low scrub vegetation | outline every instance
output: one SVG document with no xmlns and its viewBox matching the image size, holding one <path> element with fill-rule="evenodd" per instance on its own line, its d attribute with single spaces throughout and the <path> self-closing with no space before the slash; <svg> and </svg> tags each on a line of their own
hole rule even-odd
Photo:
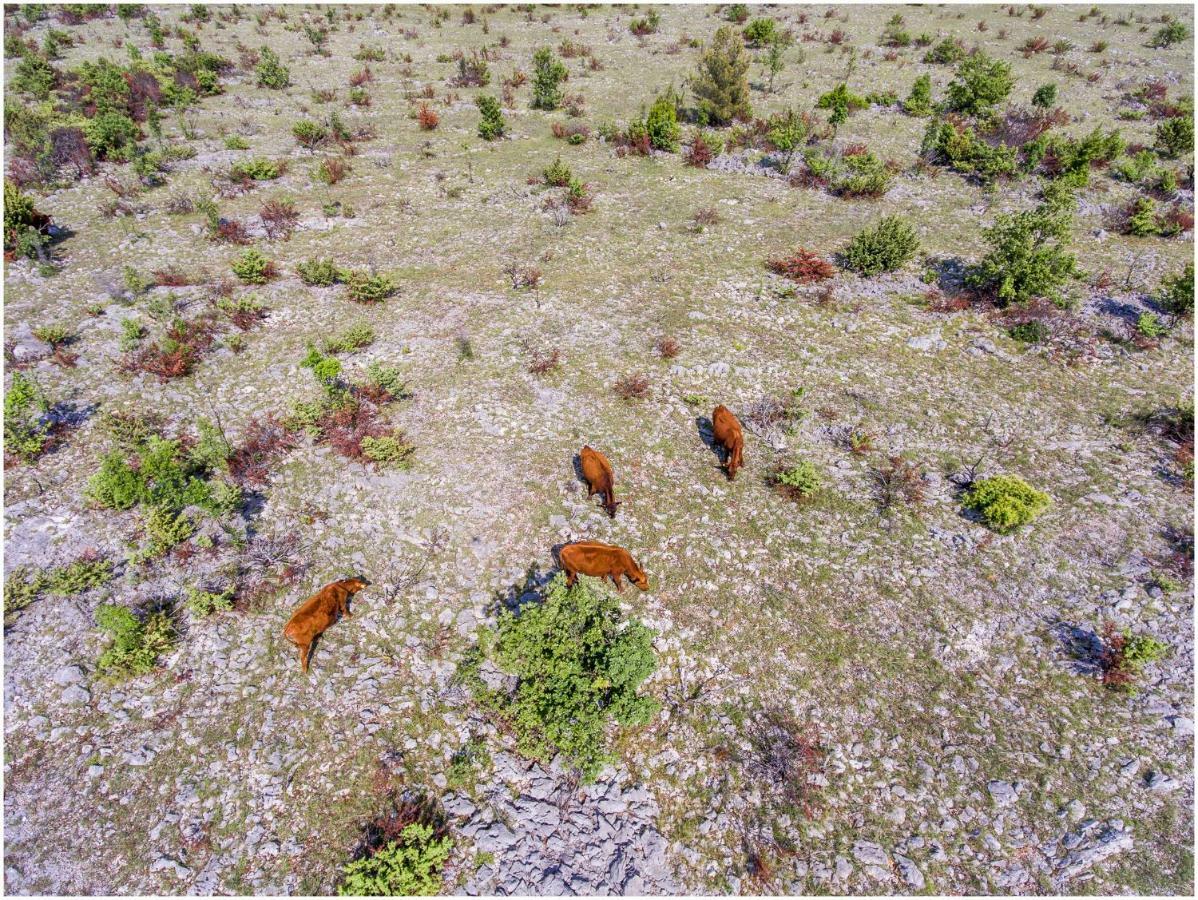
<svg viewBox="0 0 1198 900">
<path fill-rule="evenodd" d="M 967 490 L 963 498 L 963 507 L 978 513 L 985 524 L 1000 534 L 1007 534 L 1033 521 L 1052 505 L 1049 496 L 1033 488 L 1020 477 L 1011 475 L 997 475 L 978 481 Z"/>
</svg>

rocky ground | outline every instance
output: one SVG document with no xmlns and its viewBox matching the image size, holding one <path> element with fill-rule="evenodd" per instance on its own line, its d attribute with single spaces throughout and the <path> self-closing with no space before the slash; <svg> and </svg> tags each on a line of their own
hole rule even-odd
<svg viewBox="0 0 1198 900">
<path fill-rule="evenodd" d="M 10 364 L 24 361 L 72 427 L 51 454 L 5 471 L 5 568 L 63 566 L 92 549 L 116 561 L 116 577 L 99 590 L 35 600 L 5 632 L 5 891 L 12 893 L 326 893 L 393 791 L 420 787 L 442 802 L 456 840 L 447 893 L 1193 893 L 1193 585 L 1184 563 L 1193 496 L 1166 438 L 1139 420 L 1193 396 L 1193 324 L 1179 319 L 1155 346 L 1136 347 L 1126 330 L 1194 251 L 1191 236 L 1130 238 L 1109 229 L 1128 186 L 1097 174 L 1078 205 L 1073 247 L 1088 274 L 1059 342 L 1030 349 L 1012 340 L 990 310 L 930 311 L 924 269 L 961 267 L 986 252 L 980 231 L 998 213 L 1035 204 L 1033 180 L 988 193 L 953 174 L 914 171 L 924 121 L 876 107 L 851 116 L 835 142 L 864 141 L 904 171 L 884 199 L 848 201 L 766 176 L 758 155 L 727 154 L 702 171 L 669 154 L 624 158 L 595 138 L 576 148 L 550 137 L 549 123 L 567 117 L 530 110 L 528 85 L 517 89 L 510 138 L 489 145 L 476 137 L 475 88 L 451 88 L 452 52 L 494 45 L 492 91 L 540 45 L 589 44 L 602 69 L 571 58 L 568 90 L 586 95 L 585 122 L 626 121 L 659 90 L 681 83 L 720 19 L 716 7 L 665 7 L 658 34 L 633 37 L 628 7 L 482 8 L 464 25 L 461 7 L 336 11 L 327 57 L 316 56 L 296 24 L 316 9 L 279 6 L 279 17 L 190 23 L 205 48 L 238 60 L 237 44 L 274 47 L 292 69 L 291 88 L 269 92 L 239 69 L 194 110 L 194 139 L 168 120 L 167 137 L 196 147 L 127 217 L 104 217 L 105 173 L 35 193 L 38 207 L 74 233 L 57 247 L 63 270 L 48 278 L 27 260 L 6 263 L 4 321 Z M 650 726 L 611 736 L 620 758 L 591 785 L 521 757 L 453 676 L 501 597 L 521 594 L 553 570 L 552 546 L 584 536 L 627 546 L 651 575 L 652 590 L 624 594 L 623 608 L 655 630 L 659 667 L 645 687 L 664 707 Z M 374 327 L 375 343 L 343 358 L 352 374 L 376 359 L 400 367 L 413 394 L 388 413 L 418 448 L 409 470 L 368 469 L 304 438 L 237 517 L 203 526 L 215 548 L 135 565 L 141 514 L 91 507 L 83 492 L 103 453 L 101 411 L 154 411 L 181 433 L 217 416 L 236 444 L 253 421 L 315 395 L 304 346 L 356 321 Z M 1015 102 L 1055 79 L 1080 134 L 1101 123 L 1151 145 L 1152 122 L 1113 120 L 1117 98 L 1150 78 L 1192 95 L 1192 38 L 1162 51 L 1145 47 L 1163 7 L 1102 7 L 1106 21 L 1054 6 L 1041 18 L 1000 7 L 903 7 L 909 31 L 957 36 L 1015 64 Z M 235 159 L 289 158 L 287 175 L 220 204 L 252 227 L 263 199 L 290 196 L 303 215 L 290 241 L 258 241 L 282 275 L 258 291 L 270 311 L 239 352 L 222 341 L 187 377 L 165 381 L 120 370 L 119 323 L 172 291 L 194 312 L 239 250 L 204 240 L 201 214 L 168 215 L 169 196 L 205 190 Z M 758 114 L 812 103 L 838 82 L 903 94 L 926 71 L 940 94 L 952 69 L 924 64 L 913 46 L 887 60 L 879 41 L 892 7 L 765 9 L 800 33 L 844 28 L 854 56 L 823 40 L 796 42 L 776 93 L 752 92 Z M 153 673 L 113 686 L 96 678 L 98 605 L 165 602 L 240 565 L 263 575 L 282 559 L 300 573 L 284 588 L 205 619 L 177 613 L 181 641 Z M 801 244 L 830 257 L 860 228 L 893 211 L 916 223 L 926 260 L 869 280 L 840 273 L 824 298 L 767 272 L 764 260 Z M 957 482 L 969 466 L 1021 475 L 1051 496 L 1053 507 L 1029 528 L 1000 537 L 962 513 Z M 310 94 L 334 86 L 346 121 L 376 126 L 337 186 L 311 180 L 318 156 L 294 146 L 292 121 L 328 112 Z M 715 402 L 740 412 L 801 387 L 803 416 L 792 431 L 750 426 L 743 474 L 727 483 L 704 439 Z M 323 640 L 305 677 L 280 632 L 293 607 L 321 585 L 358 570 L 374 582 Z M 1096 633 L 1105 619 L 1167 643 L 1169 656 L 1146 669 L 1134 694 L 1103 687 L 1094 660 Z M 396 274 L 400 294 L 370 308 L 299 280 L 294 265 L 314 255 Z M 559 155 L 594 188 L 594 209 L 559 224 L 530 180 Z M 109 17 L 74 25 L 62 66 L 148 44 L 144 26 Z M 781 715 L 817 750 L 797 796 L 774 777 L 767 748 Z M 612 521 L 585 494 L 570 461 L 584 442 L 611 458 L 623 507 Z M 924 503 L 880 509 L 875 472 L 899 452 L 923 464 Z M 798 457 L 818 464 L 826 484 L 816 501 L 797 505 L 767 484 L 774 462 Z M 124 296 L 120 269 L 172 265 L 200 274 L 201 285 Z M 1017 52 L 1030 35 L 1070 36 L 1068 58 L 1101 73 L 1093 82 L 1051 69 L 1053 56 Z M 365 109 L 343 102 L 359 44 L 385 47 Z M 30 330 L 54 322 L 75 332 L 76 366 L 58 365 Z M 426 133 L 407 114 L 427 84 L 443 122 Z M 503 267 L 513 262 L 543 270 L 536 289 L 513 289 Z M 625 402 L 611 387 L 635 372 L 649 376 L 648 397 Z M 530 349 L 562 354 L 557 371 L 529 373 Z M 703 206 L 718 210 L 720 222 L 697 230 L 691 218 Z M 652 349 L 667 333 L 682 346 L 672 361 Z M 354 218 L 325 217 L 322 203 L 352 205 Z M 467 748 L 482 748 L 464 774 L 452 765 Z M 872 449 L 851 451 L 852 431 L 869 433 Z M 251 151 L 225 150 L 228 135 L 243 136 Z M 1086 47 L 1109 41 L 1101 66 Z M 1192 31 L 1192 11 L 1170 7 Z M 187 9 L 158 11 L 172 25 Z"/>
</svg>

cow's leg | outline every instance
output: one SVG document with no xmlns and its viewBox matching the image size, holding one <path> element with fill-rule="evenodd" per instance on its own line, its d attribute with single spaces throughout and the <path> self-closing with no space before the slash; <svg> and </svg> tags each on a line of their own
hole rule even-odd
<svg viewBox="0 0 1198 900">
<path fill-rule="evenodd" d="M 309 658 L 311 647 L 311 643 L 307 644 L 297 644 L 299 651 L 302 669 L 304 673 L 308 673 L 309 663 Z"/>
<path fill-rule="evenodd" d="M 349 596 L 347 595 L 342 597 L 339 604 L 340 613 L 347 618 L 352 617 L 352 614 L 349 609 Z"/>
<path fill-rule="evenodd" d="M 609 576 L 614 585 L 618 592 L 623 593 L 623 587 L 620 574 L 611 574 Z"/>
<path fill-rule="evenodd" d="M 567 586 L 572 587 L 576 584 L 577 578 L 577 572 L 576 572 L 567 568 L 566 572 L 567 576 Z"/>
</svg>

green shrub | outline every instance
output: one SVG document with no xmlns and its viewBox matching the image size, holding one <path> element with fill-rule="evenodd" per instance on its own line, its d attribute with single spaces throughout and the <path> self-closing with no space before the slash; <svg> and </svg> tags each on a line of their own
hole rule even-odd
<svg viewBox="0 0 1198 900">
<path fill-rule="evenodd" d="M 393 434 L 377 437 L 364 437 L 361 441 L 362 454 L 368 459 L 381 465 L 397 467 L 406 467 L 415 451 L 415 447 L 403 440 L 402 436 Z"/>
<path fill-rule="evenodd" d="M 1147 185 L 1160 176 L 1161 168 L 1157 165 L 1156 158 L 1152 152 L 1144 149 L 1129 157 L 1122 157 L 1111 166 L 1111 171 L 1114 176 L 1133 184 Z"/>
<path fill-rule="evenodd" d="M 1012 326 L 1008 332 L 1011 338 L 1022 343 L 1038 344 L 1048 340 L 1051 336 L 1051 330 L 1044 322 L 1037 320 L 1032 320 Z"/>
<path fill-rule="evenodd" d="M 770 117 L 767 139 L 776 151 L 780 153 L 780 169 L 784 174 L 790 170 L 794 156 L 805 144 L 809 131 L 807 121 L 792 109 L 788 109 L 783 113 Z"/>
<path fill-rule="evenodd" d="M 1177 21 L 1168 23 L 1157 31 L 1148 45 L 1153 48 L 1165 48 L 1184 41 L 1188 35 L 1188 31 L 1184 24 Z"/>
<path fill-rule="evenodd" d="M 819 490 L 822 484 L 822 479 L 818 468 L 814 463 L 805 460 L 799 462 L 793 466 L 778 469 L 773 476 L 774 482 L 798 499 L 809 499 Z"/>
<path fill-rule="evenodd" d="M 4 250 L 31 258 L 38 258 L 40 248 L 46 243 L 41 231 L 48 224 L 49 218 L 37 210 L 33 198 L 22 191 L 14 181 L 5 178 L 4 185 Z"/>
<path fill-rule="evenodd" d="M 135 143 L 141 134 L 136 123 L 122 112 L 107 112 L 98 114 L 84 124 L 82 128 L 87 145 L 94 155 L 99 159 L 122 158 Z"/>
<path fill-rule="evenodd" d="M 338 894 L 344 896 L 427 896 L 442 893 L 442 870 L 453 846 L 453 840 L 447 836 L 438 837 L 430 826 L 414 823 L 404 829 L 399 840 L 390 842 L 364 858 L 350 862 L 344 869 L 344 882 L 338 889 Z"/>
<path fill-rule="evenodd" d="M 1167 334 L 1168 328 L 1162 323 L 1157 315 L 1150 311 L 1142 311 L 1137 319 L 1136 326 L 1137 332 L 1143 336 L 1149 338 L 1156 338 Z"/>
<path fill-rule="evenodd" d="M 573 177 L 572 173 L 568 166 L 564 164 L 559 155 L 552 164 L 543 171 L 543 178 L 546 184 L 552 186 L 563 187 L 569 184 Z"/>
<path fill-rule="evenodd" d="M 931 77 L 925 74 L 917 78 L 908 97 L 904 102 L 904 109 L 908 114 L 919 117 L 930 115 L 933 109 L 931 83 Z"/>
<path fill-rule="evenodd" d="M 1032 521 L 1050 507 L 1051 501 L 1048 495 L 1034 489 L 1018 476 L 998 475 L 976 482 L 966 493 L 963 500 L 964 507 L 979 513 L 986 524 L 998 533 L 1006 534 Z"/>
<path fill-rule="evenodd" d="M 229 150 L 245 150 L 249 148 L 248 142 L 238 135 L 229 135 L 224 140 L 225 148 Z"/>
<path fill-rule="evenodd" d="M 348 298 L 358 303 L 373 303 L 380 302 L 393 295 L 398 291 L 398 283 L 390 276 L 359 271 L 347 271 L 340 274 L 341 279 L 345 284 Z"/>
<path fill-rule="evenodd" d="M 13 91 L 30 94 L 37 100 L 47 100 L 57 81 L 57 72 L 49 61 L 35 53 L 26 53 L 13 71 L 9 86 Z"/>
<path fill-rule="evenodd" d="M 503 117 L 499 102 L 494 96 L 481 94 L 476 97 L 476 104 L 481 116 L 478 127 L 478 133 L 484 140 L 491 141 L 501 137 L 506 133 L 506 123 Z"/>
<path fill-rule="evenodd" d="M 36 600 L 45 587 L 45 577 L 29 566 L 19 566 L 11 570 L 4 583 L 4 627 L 8 627 L 16 621 L 17 613 Z"/>
<path fill-rule="evenodd" d="M 375 392 L 384 392 L 394 398 L 401 398 L 407 396 L 407 388 L 399 370 L 374 360 L 366 367 L 366 384 Z"/>
<path fill-rule="evenodd" d="M 1068 212 L 1045 205 L 1034 210 L 998 216 L 994 225 L 982 232 L 992 249 L 966 276 L 966 283 L 975 288 L 989 292 L 1002 304 L 1025 301 L 1034 298 L 1044 298 L 1060 302 L 1060 288 L 1077 274 L 1075 259 L 1067 250 L 1070 238 L 1071 217 Z"/>
<path fill-rule="evenodd" d="M 1006 99 L 1014 83 L 1010 64 L 1002 60 L 992 59 L 983 52 L 979 51 L 962 59 L 957 68 L 955 79 L 947 87 L 947 104 L 949 109 L 971 115 L 986 113 L 996 105 Z"/>
<path fill-rule="evenodd" d="M 1038 87 L 1034 93 L 1032 99 L 1033 106 L 1042 109 L 1049 109 L 1055 105 L 1057 97 L 1057 86 L 1051 82 Z"/>
<path fill-rule="evenodd" d="M 1155 204 L 1151 198 L 1140 196 L 1134 201 L 1127 217 L 1125 227 L 1126 233 L 1134 236 L 1143 237 L 1157 234 L 1159 230 Z"/>
<path fill-rule="evenodd" d="M 300 120 L 293 124 L 292 129 L 293 136 L 301 146 L 310 149 L 317 147 L 328 138 L 328 129 L 320 123 L 312 120 Z"/>
<path fill-rule="evenodd" d="M 691 89 L 695 96 L 700 116 L 705 124 L 726 125 L 736 119 L 750 119 L 752 114 L 747 76 L 750 60 L 739 34 L 730 26 L 722 26 L 716 31 L 710 46 L 701 54 L 697 71 L 691 81 Z"/>
<path fill-rule="evenodd" d="M 248 284 L 265 284 L 277 274 L 274 262 L 268 258 L 256 248 L 250 248 L 245 251 L 231 263 L 232 271 L 244 282 Z"/>
<path fill-rule="evenodd" d="M 636 694 L 640 684 L 655 670 L 656 662 L 651 643 L 653 632 L 637 622 L 622 624 L 618 600 L 608 593 L 583 581 L 567 589 L 565 575 L 560 573 L 546 586 L 542 603 L 524 605 L 518 613 L 502 609 L 496 630 L 483 633 L 480 646 L 501 670 L 516 677 L 512 692 L 487 688 L 477 672 L 483 658 L 480 654 L 464 663 L 464 672 L 480 702 L 512 727 L 519 753 L 546 762 L 559 752 L 577 768 L 585 781 L 592 781 L 604 764 L 615 758 L 606 748 L 605 735 L 609 718 L 624 726 L 647 724 L 658 708 L 652 699 Z"/>
<path fill-rule="evenodd" d="M 368 323 L 356 323 L 334 336 L 326 339 L 323 344 L 324 353 L 334 353 L 351 352 L 370 345 L 375 340 L 375 331 Z"/>
<path fill-rule="evenodd" d="M 239 161 L 230 166 L 230 178 L 234 180 L 272 180 L 278 178 L 282 173 L 278 163 L 265 158 L 257 158 L 249 160 Z"/>
<path fill-rule="evenodd" d="M 100 469 L 89 479 L 86 494 L 89 500 L 104 508 L 125 510 L 141 504 L 177 512 L 189 506 L 198 506 L 218 516 L 234 500 L 223 490 L 206 480 L 207 472 L 183 451 L 180 443 L 151 434 L 147 437 L 137 439 L 133 446 L 111 451 L 102 459 Z"/>
<path fill-rule="evenodd" d="M 886 193 L 893 183 L 893 175 L 883 162 L 869 152 L 843 157 L 843 168 L 834 185 L 834 191 L 847 197 L 878 197 Z"/>
<path fill-rule="evenodd" d="M 1171 117 L 1158 125 L 1156 131 L 1156 140 L 1154 146 L 1158 153 L 1168 158 L 1176 158 L 1193 151 L 1194 147 L 1194 122 L 1192 114 Z"/>
<path fill-rule="evenodd" d="M 1133 635 L 1128 631 L 1124 631 L 1125 641 L 1123 648 L 1123 656 L 1125 663 L 1138 673 L 1145 665 L 1164 659 L 1168 652 L 1168 645 L 1148 635 Z"/>
<path fill-rule="evenodd" d="M 819 97 L 816 104 L 817 109 L 830 109 L 829 124 L 838 125 L 846 121 L 850 112 L 864 108 L 868 105 L 866 99 L 851 92 L 848 88 L 846 83 L 841 83 L 831 91 L 824 94 Z"/>
<path fill-rule="evenodd" d="M 45 576 L 44 589 L 47 593 L 60 596 L 72 596 L 103 585 L 112 577 L 113 564 L 109 559 L 84 557 L 64 567 L 53 569 Z"/>
<path fill-rule="evenodd" d="M 1159 301 L 1166 310 L 1176 315 L 1192 316 L 1194 311 L 1194 295 L 1195 273 L 1194 264 L 1190 261 L 1182 271 L 1176 275 L 1166 277 L 1162 282 L 1162 288 Z"/>
<path fill-rule="evenodd" d="M 955 64 L 965 57 L 966 52 L 963 46 L 955 39 L 946 37 L 938 44 L 926 52 L 923 58 L 923 62 L 929 64 Z"/>
<path fill-rule="evenodd" d="M 303 283 L 307 285 L 329 286 L 335 283 L 340 277 L 340 271 L 332 259 L 311 258 L 296 265 L 296 271 Z"/>
<path fill-rule="evenodd" d="M 10 454 L 26 462 L 32 462 L 45 450 L 50 438 L 50 426 L 46 418 L 50 405 L 41 389 L 33 379 L 18 371 L 13 371 L 10 386 L 4 397 L 4 447 L 6 455 Z"/>
<path fill-rule="evenodd" d="M 844 253 L 845 267 L 865 276 L 896 270 L 914 258 L 920 243 L 913 227 L 899 216 L 887 216 L 871 229 L 864 229 L 855 236 Z"/>
<path fill-rule="evenodd" d="M 214 593 L 189 585 L 186 589 L 186 607 L 193 617 L 204 618 L 216 612 L 224 612 L 232 610 L 235 593 L 235 587 L 231 586 L 219 593 Z"/>
<path fill-rule="evenodd" d="M 745 41 L 751 46 L 762 47 L 773 42 L 779 35 L 776 21 L 768 17 L 763 17 L 752 20 L 745 28 L 743 33 Z"/>
<path fill-rule="evenodd" d="M 555 55 L 551 48 L 542 47 L 535 52 L 533 58 L 534 73 L 533 78 L 533 95 L 532 108 L 550 111 L 557 109 L 561 104 L 563 98 L 560 83 L 568 77 L 568 69 Z"/>
<path fill-rule="evenodd" d="M 681 130 L 677 120 L 675 97 L 672 91 L 656 97 L 647 115 L 645 124 L 652 148 L 668 152 L 676 152 L 679 146 Z"/>
<path fill-rule="evenodd" d="M 96 621 L 101 630 L 112 639 L 112 644 L 102 653 L 97 662 L 96 671 L 106 680 L 115 682 L 145 674 L 153 669 L 159 656 L 169 651 L 175 642 L 175 630 L 167 613 L 163 611 L 151 612 L 141 621 L 128 608 L 113 604 L 103 604 L 96 611 Z"/>
<path fill-rule="evenodd" d="M 259 61 L 255 67 L 256 82 L 258 86 L 266 87 L 272 89 L 281 89 L 286 87 L 290 84 L 289 69 L 281 63 L 277 54 L 267 47 L 261 47 L 259 55 Z"/>
</svg>

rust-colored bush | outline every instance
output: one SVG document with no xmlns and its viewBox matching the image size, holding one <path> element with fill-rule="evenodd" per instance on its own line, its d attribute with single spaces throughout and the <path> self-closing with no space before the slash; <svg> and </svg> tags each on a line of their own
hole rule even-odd
<svg viewBox="0 0 1198 900">
<path fill-rule="evenodd" d="M 295 435 L 284 426 L 273 413 L 264 418 L 252 420 L 243 442 L 236 447 L 229 458 L 229 471 L 234 478 L 246 484 L 261 485 L 266 483 L 271 465 L 298 444 Z"/>
<path fill-rule="evenodd" d="M 293 232 L 299 219 L 299 213 L 293 202 L 286 200 L 269 200 L 264 203 L 260 210 L 260 216 L 267 235 L 271 240 L 289 238 Z"/>
<path fill-rule="evenodd" d="M 617 380 L 613 388 L 617 395 L 627 401 L 643 399 L 650 395 L 650 381 L 647 375 L 640 373 L 623 376 Z"/>
<path fill-rule="evenodd" d="M 439 115 L 426 103 L 422 103 L 418 109 L 417 118 L 419 126 L 422 130 L 428 131 L 435 130 L 439 124 Z"/>
<path fill-rule="evenodd" d="M 770 259 L 767 264 L 768 268 L 775 273 L 800 283 L 816 283 L 830 279 L 836 274 L 836 268 L 812 251 L 805 248 L 799 248 L 796 252 L 786 257 Z"/>
<path fill-rule="evenodd" d="M 685 157 L 685 161 L 688 165 L 699 168 L 706 168 L 713 158 L 713 153 L 709 144 L 703 139 L 702 135 L 696 135 L 687 150 Z"/>
<path fill-rule="evenodd" d="M 681 344 L 674 338 L 667 335 L 663 335 L 658 337 L 655 343 L 655 348 L 660 357 L 667 360 L 677 357 L 681 351 Z"/>
</svg>

